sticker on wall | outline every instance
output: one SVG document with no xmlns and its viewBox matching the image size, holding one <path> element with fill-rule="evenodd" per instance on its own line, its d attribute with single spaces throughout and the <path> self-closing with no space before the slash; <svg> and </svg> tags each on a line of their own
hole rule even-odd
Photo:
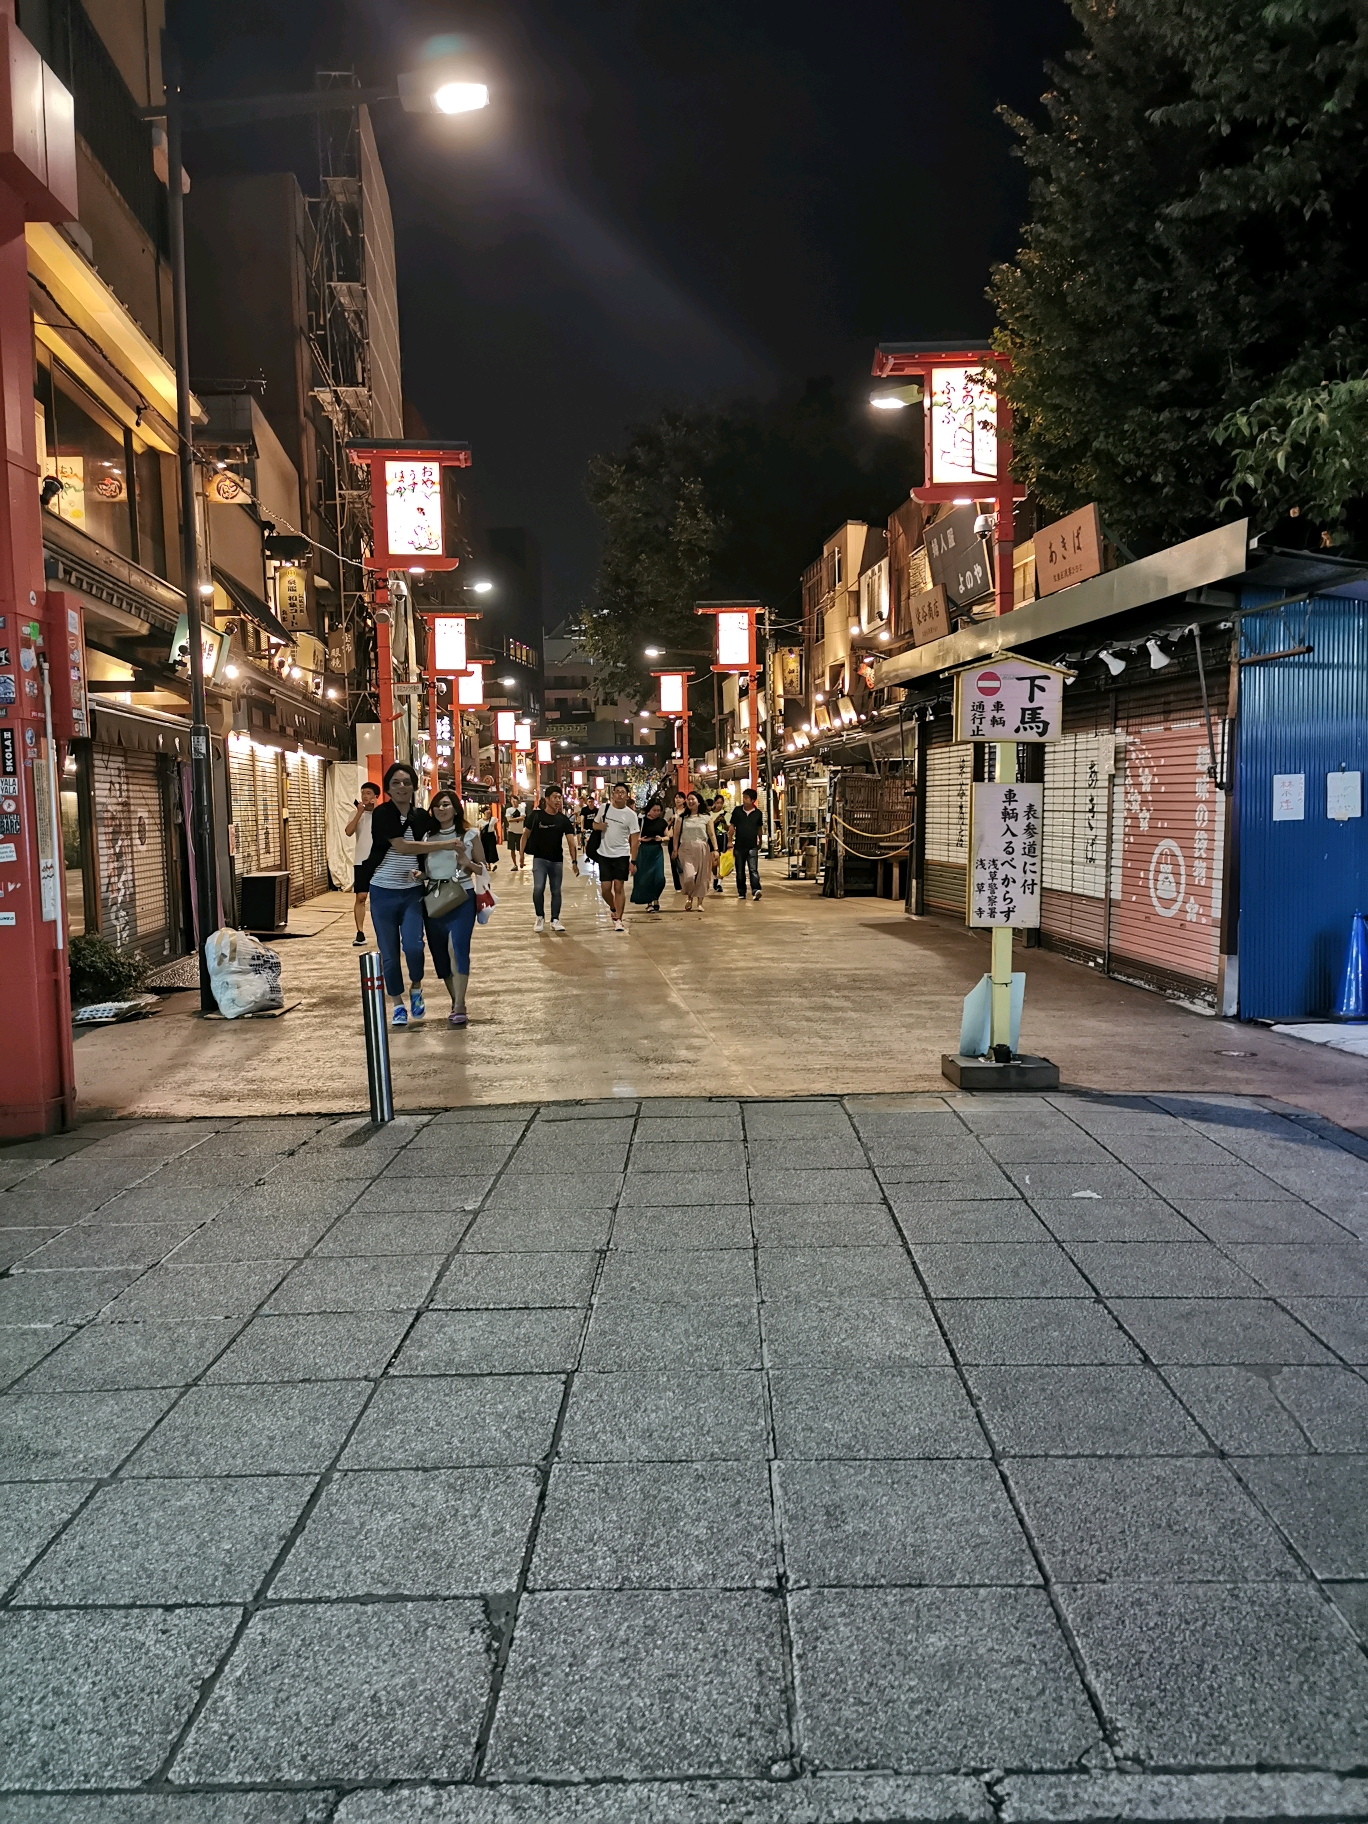
<svg viewBox="0 0 1368 1824">
<path fill-rule="evenodd" d="M 1350 772 L 1341 770 L 1327 774 L 1327 815 L 1330 820 L 1343 821 L 1360 818 L 1362 814 L 1362 776 L 1360 772 Z"/>
<path fill-rule="evenodd" d="M 14 704 L 17 700 L 17 690 L 16 681 L 13 675 L 6 673 L 0 673 L 0 703 Z"/>
<path fill-rule="evenodd" d="M 1305 774 L 1282 774 L 1273 776 L 1273 799 L 1272 820 L 1276 822 L 1283 821 L 1303 821 L 1305 817 Z"/>
<path fill-rule="evenodd" d="M 0 912 L 0 927 L 15 927 L 17 924 L 17 914 L 10 912 Z"/>
<path fill-rule="evenodd" d="M 0 813 L 0 836 L 18 836 L 21 832 L 21 820 L 19 815 L 15 813 Z"/>
<path fill-rule="evenodd" d="M 18 860 L 16 845 L 11 842 L 0 842 L 0 863 L 7 862 L 14 863 Z"/>
</svg>

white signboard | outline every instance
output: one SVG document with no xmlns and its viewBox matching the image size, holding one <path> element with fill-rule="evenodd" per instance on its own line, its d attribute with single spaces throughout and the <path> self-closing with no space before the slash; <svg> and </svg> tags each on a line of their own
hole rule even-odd
<svg viewBox="0 0 1368 1824">
<path fill-rule="evenodd" d="M 1330 820 L 1345 821 L 1362 817 L 1362 776 L 1360 772 L 1337 771 L 1327 774 L 1327 816 Z"/>
<path fill-rule="evenodd" d="M 385 463 L 385 489 L 389 555 L 441 556 L 443 549 L 441 466 L 434 462 L 392 460 Z"/>
<path fill-rule="evenodd" d="M 1305 774 L 1273 775 L 1273 821 L 1303 821 L 1305 817 Z"/>
<path fill-rule="evenodd" d="M 456 616 L 438 616 L 433 618 L 433 672 L 443 675 L 455 675 L 467 671 L 466 619 Z"/>
<path fill-rule="evenodd" d="M 929 410 L 930 483 L 941 485 L 997 481 L 997 405 L 995 389 L 988 383 L 983 363 L 966 366 L 932 368 Z"/>
<path fill-rule="evenodd" d="M 954 737 L 957 742 L 977 741 L 1052 742 L 1061 739 L 1063 673 L 1057 669 L 1008 656 L 955 674 Z"/>
<path fill-rule="evenodd" d="M 972 926 L 1039 927 L 1041 920 L 1041 835 L 1044 787 L 1040 784 L 988 783 L 973 786 L 968 923 Z"/>
</svg>

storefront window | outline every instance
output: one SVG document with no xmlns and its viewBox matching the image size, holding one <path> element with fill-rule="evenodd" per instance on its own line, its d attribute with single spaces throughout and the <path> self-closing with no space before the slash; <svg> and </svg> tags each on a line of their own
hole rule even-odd
<svg viewBox="0 0 1368 1824">
<path fill-rule="evenodd" d="M 54 363 L 52 367 L 39 366 L 37 394 L 43 413 L 44 450 L 39 450 L 45 476 L 55 476 L 63 485 L 47 509 L 111 549 L 130 559 L 134 556 L 132 507 L 123 428 Z"/>
<path fill-rule="evenodd" d="M 139 546 L 138 561 L 144 569 L 164 578 L 166 574 L 165 534 L 161 468 L 161 459 L 157 451 L 151 447 L 140 448 L 138 439 L 134 438 L 134 475 Z"/>
</svg>

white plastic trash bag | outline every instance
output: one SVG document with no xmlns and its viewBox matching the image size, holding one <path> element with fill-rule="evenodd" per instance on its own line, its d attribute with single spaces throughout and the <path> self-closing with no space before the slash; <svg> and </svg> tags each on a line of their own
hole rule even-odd
<svg viewBox="0 0 1368 1824">
<path fill-rule="evenodd" d="M 233 1019 L 244 1015 L 279 1009 L 284 1005 L 280 980 L 281 964 L 279 956 L 248 933 L 225 927 L 214 932 L 207 943 L 207 961 L 211 986 L 220 1011 L 224 1018 Z"/>
</svg>

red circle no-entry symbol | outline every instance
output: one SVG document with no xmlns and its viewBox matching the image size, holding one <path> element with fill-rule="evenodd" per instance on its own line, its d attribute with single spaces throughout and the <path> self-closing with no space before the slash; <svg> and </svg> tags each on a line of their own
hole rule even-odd
<svg viewBox="0 0 1368 1824">
<path fill-rule="evenodd" d="M 995 696 L 1001 691 L 1001 680 L 998 674 L 990 670 L 979 674 L 976 680 L 976 688 L 981 695 L 988 696 Z"/>
</svg>

